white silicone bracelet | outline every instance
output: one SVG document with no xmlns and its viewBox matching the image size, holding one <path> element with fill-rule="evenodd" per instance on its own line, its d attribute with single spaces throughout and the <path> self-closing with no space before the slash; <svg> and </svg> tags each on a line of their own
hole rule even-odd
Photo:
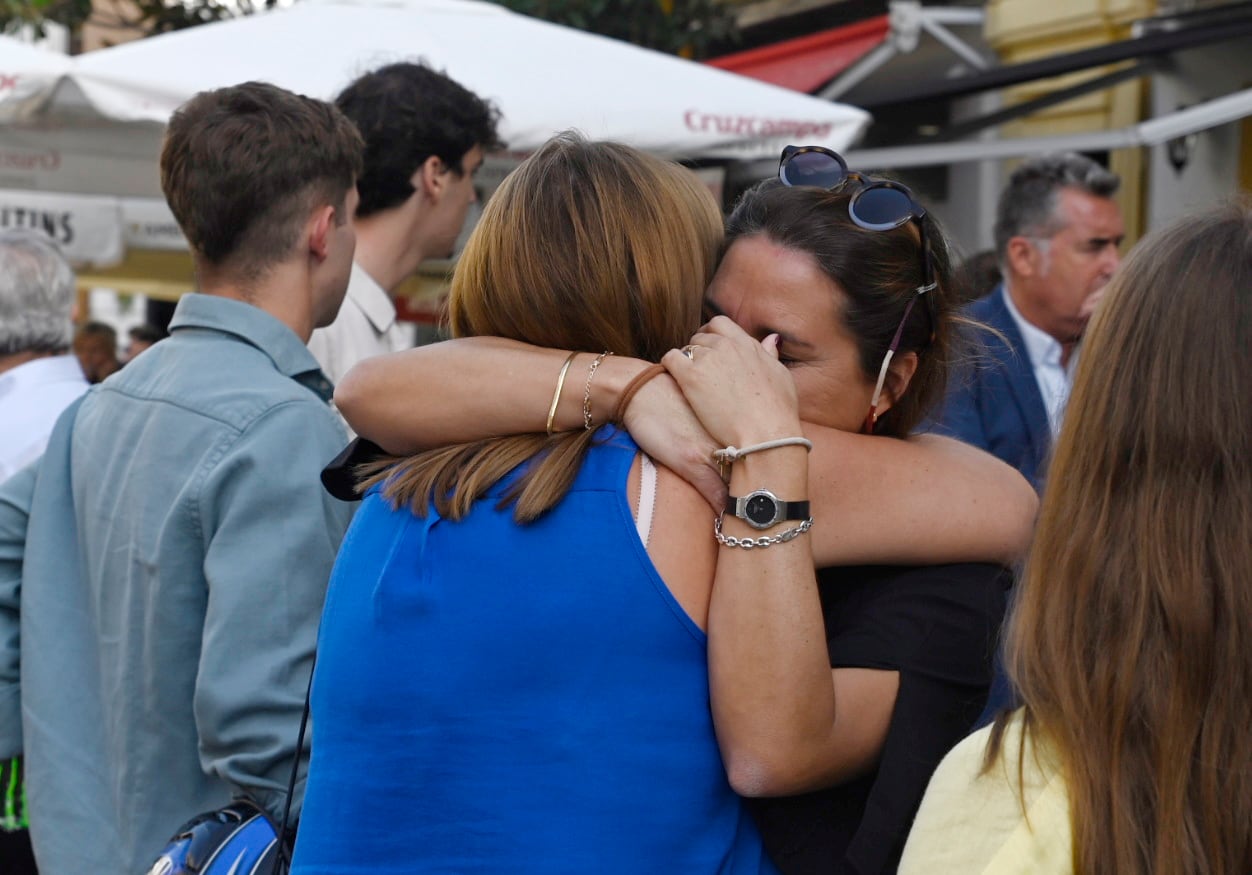
<svg viewBox="0 0 1252 875">
<path fill-rule="evenodd" d="M 813 444 L 808 439 L 801 437 L 787 437 L 738 448 L 731 446 L 713 451 L 713 458 L 721 465 L 728 465 L 740 458 L 751 453 L 789 446 L 802 446 L 810 452 Z"/>
</svg>

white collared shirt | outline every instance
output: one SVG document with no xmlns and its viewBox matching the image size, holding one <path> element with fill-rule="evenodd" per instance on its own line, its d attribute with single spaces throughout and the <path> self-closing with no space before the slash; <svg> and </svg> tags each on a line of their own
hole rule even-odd
<svg viewBox="0 0 1252 875">
<path fill-rule="evenodd" d="M 1067 403 L 1072 383 L 1072 372 L 1062 364 L 1062 346 L 1056 339 L 1025 319 L 1015 307 L 1006 282 L 1001 291 L 1007 308 L 1022 337 L 1045 408 L 1053 438 L 1059 433 L 1065 407 Z"/>
<path fill-rule="evenodd" d="M 76 356 L 64 355 L 34 359 L 0 374 L 0 482 L 4 481 L 43 454 L 54 426 L 61 413 L 88 389 L 88 385 Z"/>
<path fill-rule="evenodd" d="M 330 326 L 313 331 L 308 347 L 331 382 L 337 385 L 350 368 L 363 359 L 409 348 L 413 345 L 413 333 L 397 322 L 395 306 L 389 294 L 362 268 L 354 261 L 344 302 L 335 320 Z"/>
</svg>

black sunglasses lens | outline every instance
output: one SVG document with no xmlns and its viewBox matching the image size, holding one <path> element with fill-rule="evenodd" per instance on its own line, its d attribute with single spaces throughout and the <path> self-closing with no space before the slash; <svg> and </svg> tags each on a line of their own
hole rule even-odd
<svg viewBox="0 0 1252 875">
<path fill-rule="evenodd" d="M 850 205 L 853 218 L 864 227 L 873 230 L 883 230 L 896 227 L 907 221 L 913 214 L 913 205 L 910 197 L 904 191 L 883 185 L 862 190 Z"/>
<path fill-rule="evenodd" d="M 845 178 L 845 169 L 836 159 L 822 152 L 811 151 L 797 153 L 784 160 L 782 166 L 782 179 L 788 186 L 809 186 L 830 189 L 838 185 Z"/>
</svg>

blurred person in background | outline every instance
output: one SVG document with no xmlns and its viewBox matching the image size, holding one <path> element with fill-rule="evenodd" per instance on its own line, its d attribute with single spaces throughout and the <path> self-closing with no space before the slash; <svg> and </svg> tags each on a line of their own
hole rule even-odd
<svg viewBox="0 0 1252 875">
<path fill-rule="evenodd" d="M 987 450 L 1014 467 L 1041 489 L 1046 460 L 1061 421 L 1071 381 L 1071 358 L 1097 301 L 1119 262 L 1118 248 L 1125 233 L 1115 195 L 1120 179 L 1087 157 L 1071 153 L 1029 159 L 1016 169 L 999 197 L 994 240 L 1004 277 L 1002 285 L 968 308 L 969 316 L 995 330 L 972 335 L 979 349 L 968 368 L 953 375 L 946 399 L 931 428 Z"/>
<path fill-rule="evenodd" d="M 358 181 L 360 200 L 355 218 L 357 245 L 347 296 L 335 323 L 315 331 L 308 345 L 329 379 L 336 385 L 351 366 L 364 358 L 411 347 L 411 332 L 406 334 L 397 323 L 392 294 L 427 258 L 450 258 L 476 194 L 473 182 L 487 152 L 503 147 L 497 131 L 499 110 L 445 75 L 422 64 L 396 63 L 366 74 L 349 85 L 334 102 L 357 127 L 365 142 L 364 172 Z"/>
<path fill-rule="evenodd" d="M 42 454 L 58 415 L 88 388 L 78 359 L 70 353 L 73 331 L 71 316 L 75 300 L 75 274 L 54 243 L 36 232 L 12 230 L 0 232 L 0 424 L 0 483 Z"/>
<path fill-rule="evenodd" d="M 1252 869 L 1252 501 L 1252 211 L 1246 203 L 1188 218 L 1140 242 L 1112 282 L 1089 331 L 1043 501 L 1038 530 L 1006 629 L 1008 670 L 1023 704 L 966 740 L 947 757 L 931 782 L 905 851 L 901 875 L 968 875 L 991 872 L 1247 875 Z"/>
<path fill-rule="evenodd" d="M 63 413 L 41 461 L 0 485 L 0 666 L 21 668 L 0 676 L 0 743 L 23 748 L 31 835 L 42 875 L 146 872 L 180 824 L 243 793 L 277 820 L 296 761 L 304 759 L 296 744 L 326 581 L 352 508 L 325 494 L 318 473 L 344 443 L 344 431 L 329 403 L 332 389 L 305 345 L 314 327 L 331 323 L 345 294 L 355 241 L 351 222 L 362 147 L 356 128 L 331 105 L 256 82 L 199 94 L 173 113 L 160 161 L 162 189 L 192 250 L 199 291 L 179 299 L 170 336 Z"/>
<path fill-rule="evenodd" d="M 971 303 L 995 291 L 1003 281 L 1003 277 L 999 257 L 995 250 L 984 250 L 969 256 L 956 268 L 956 284 L 959 297 L 963 303 Z"/>
<path fill-rule="evenodd" d="M 89 382 L 93 384 L 99 383 L 120 369 L 122 364 L 118 357 L 118 339 L 116 330 L 108 324 L 95 321 L 89 321 L 80 326 L 76 332 L 73 341 L 73 352 L 77 356 L 83 373 Z"/>
<path fill-rule="evenodd" d="M 125 360 L 127 364 L 141 353 L 169 335 L 152 325 L 144 323 L 130 328 L 128 332 L 129 341 L 125 353 Z"/>
<path fill-rule="evenodd" d="M 71 319 L 76 290 L 74 272 L 52 241 L 37 232 L 13 230 L 0 232 L 0 484 L 42 455 L 59 414 L 89 388 L 77 359 L 70 351 L 73 331 Z M 0 738 L 13 739 L 6 745 L 0 742 L 0 858 L 8 875 L 34 875 L 35 865 L 25 824 L 25 803 L 22 791 L 19 734 L 8 727 L 0 730 Z M 16 680 L 17 665 L 6 662 L 0 666 L 0 680 Z M 13 719 L 17 712 L 7 702 L 0 712 L 0 720 Z M 16 593 L 0 592 L 0 599 L 15 599 Z"/>
</svg>

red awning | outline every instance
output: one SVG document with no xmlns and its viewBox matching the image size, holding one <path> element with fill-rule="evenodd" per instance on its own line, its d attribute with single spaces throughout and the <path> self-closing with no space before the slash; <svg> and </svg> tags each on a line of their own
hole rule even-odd
<svg viewBox="0 0 1252 875">
<path fill-rule="evenodd" d="M 831 80 L 885 40 L 889 30 L 889 17 L 884 15 L 849 25 L 794 39 L 709 60 L 709 65 L 801 92 L 811 93 Z"/>
</svg>

